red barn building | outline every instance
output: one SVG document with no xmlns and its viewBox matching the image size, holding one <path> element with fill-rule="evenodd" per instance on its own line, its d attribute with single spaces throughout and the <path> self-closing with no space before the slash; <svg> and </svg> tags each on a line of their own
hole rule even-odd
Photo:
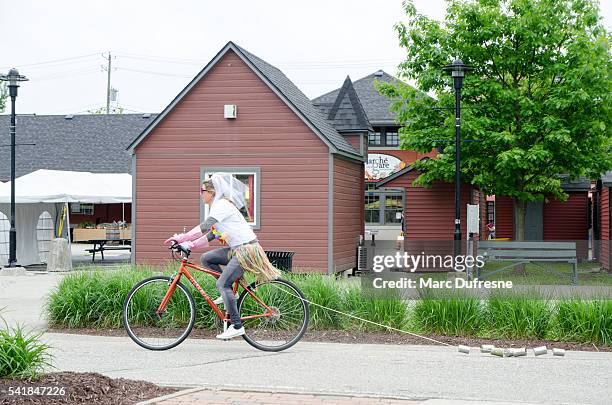
<svg viewBox="0 0 612 405">
<path fill-rule="evenodd" d="M 133 198 L 132 226 L 133 232 L 133 261 L 140 263 L 159 263 L 169 258 L 161 242 L 173 233 L 192 227 L 205 219 L 206 211 L 198 192 L 201 182 L 213 172 L 232 172 L 249 186 L 248 218 L 265 249 L 294 251 L 293 265 L 302 269 L 330 273 L 355 268 L 356 248 L 359 236 L 364 233 L 363 203 L 366 142 L 369 124 L 359 103 L 353 96 L 351 80 L 345 82 L 346 91 L 336 98 L 326 116 L 278 69 L 230 41 L 155 119 L 128 148 L 132 152 Z"/>
</svg>

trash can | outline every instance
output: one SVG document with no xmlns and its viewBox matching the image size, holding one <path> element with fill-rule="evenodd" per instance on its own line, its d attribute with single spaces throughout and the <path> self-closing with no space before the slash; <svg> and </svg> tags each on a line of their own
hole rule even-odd
<svg viewBox="0 0 612 405">
<path fill-rule="evenodd" d="M 295 252 L 283 251 L 265 251 L 266 254 L 271 263 L 277 268 L 283 271 L 291 272 L 292 268 L 292 258 Z"/>
</svg>

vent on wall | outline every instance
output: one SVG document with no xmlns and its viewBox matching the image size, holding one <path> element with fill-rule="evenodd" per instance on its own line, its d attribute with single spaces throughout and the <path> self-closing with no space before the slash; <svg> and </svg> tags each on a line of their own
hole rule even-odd
<svg viewBox="0 0 612 405">
<path fill-rule="evenodd" d="M 237 106 L 235 105 L 224 105 L 224 118 L 229 119 L 233 119 L 237 118 Z"/>
<path fill-rule="evenodd" d="M 74 115 L 70 114 L 69 114 L 65 116 L 65 119 L 69 120 L 73 119 Z"/>
</svg>

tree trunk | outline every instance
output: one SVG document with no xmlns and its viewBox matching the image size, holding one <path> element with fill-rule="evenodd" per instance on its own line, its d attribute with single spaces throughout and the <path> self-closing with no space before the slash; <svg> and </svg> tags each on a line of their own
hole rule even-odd
<svg viewBox="0 0 612 405">
<path fill-rule="evenodd" d="M 525 218 L 526 214 L 527 202 L 525 201 L 515 200 L 515 213 L 516 217 L 515 220 L 514 239 L 517 241 L 525 241 Z M 526 275 L 525 266 L 522 264 L 515 267 L 515 274 Z"/>
<path fill-rule="evenodd" d="M 515 203 L 515 210 L 516 216 L 514 234 L 514 239 L 517 241 L 525 241 L 525 218 L 526 214 L 527 202 L 525 201 L 519 201 L 515 200 L 514 205 Z"/>
</svg>

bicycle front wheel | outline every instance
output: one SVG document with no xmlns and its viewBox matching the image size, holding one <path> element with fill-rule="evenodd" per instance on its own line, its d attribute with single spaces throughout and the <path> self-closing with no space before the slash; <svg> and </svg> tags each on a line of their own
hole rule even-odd
<svg viewBox="0 0 612 405">
<path fill-rule="evenodd" d="M 172 278 L 165 276 L 156 276 L 143 280 L 135 285 L 126 298 L 124 305 L 123 318 L 125 329 L 132 340 L 142 347 L 151 350 L 166 350 L 174 347 L 181 343 L 188 336 L 192 329 L 195 321 L 195 305 L 193 297 L 185 286 L 179 282 L 167 303 L 165 310 L 161 313 L 156 312 L 169 289 Z"/>
<path fill-rule="evenodd" d="M 287 349 L 299 341 L 307 329 L 309 318 L 309 308 L 302 292 L 291 282 L 280 279 L 251 285 L 250 288 L 256 296 L 272 310 L 273 316 L 261 316 L 268 310 L 247 291 L 243 291 L 238 301 L 238 307 L 246 333 L 242 336 L 248 343 L 259 350 L 268 351 L 279 351 Z"/>
</svg>

